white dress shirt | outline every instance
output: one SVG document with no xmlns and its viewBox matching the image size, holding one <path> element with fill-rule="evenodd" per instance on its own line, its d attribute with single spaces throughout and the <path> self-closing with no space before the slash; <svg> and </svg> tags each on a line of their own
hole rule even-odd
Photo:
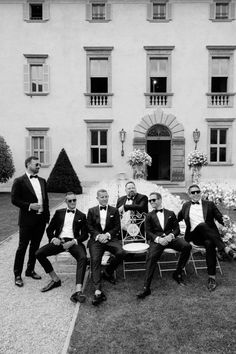
<svg viewBox="0 0 236 354">
<path fill-rule="evenodd" d="M 105 228 L 106 222 L 107 212 L 107 208 L 106 206 L 106 210 L 100 210 L 100 206 L 99 204 L 100 218 L 100 223 L 103 231 Z"/>
<path fill-rule="evenodd" d="M 191 228 L 190 231 L 192 232 L 196 227 L 198 225 L 203 222 L 204 222 L 203 210 L 201 201 L 200 199 L 199 204 L 193 204 L 190 206 L 190 210 L 189 215 Z"/>
<path fill-rule="evenodd" d="M 38 213 L 42 213 L 43 211 L 43 202 L 41 186 L 39 181 L 38 178 L 30 178 L 30 175 L 27 171 L 26 173 L 33 188 L 38 200 L 38 204 L 42 205 L 41 206 L 39 210 L 38 209 Z"/>
<path fill-rule="evenodd" d="M 73 228 L 72 228 L 75 215 L 75 213 L 70 212 L 66 212 L 65 215 L 64 223 L 61 234 L 60 233 L 60 238 L 69 238 L 74 239 Z"/>
</svg>

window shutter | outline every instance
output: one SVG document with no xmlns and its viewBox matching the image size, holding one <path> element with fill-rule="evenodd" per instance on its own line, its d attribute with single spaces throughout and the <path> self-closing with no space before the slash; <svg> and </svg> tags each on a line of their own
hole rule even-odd
<svg viewBox="0 0 236 354">
<path fill-rule="evenodd" d="M 230 3 L 229 6 L 230 9 L 228 10 L 230 11 L 229 15 L 230 19 L 235 19 L 235 3 Z"/>
<path fill-rule="evenodd" d="M 49 165 L 50 163 L 50 159 L 51 145 L 51 141 L 50 137 L 45 136 L 45 159 L 44 163 L 45 165 Z"/>
<path fill-rule="evenodd" d="M 90 4 L 86 4 L 86 20 L 88 21 L 92 19 L 92 15 L 91 10 L 92 5 Z"/>
<path fill-rule="evenodd" d="M 171 175 L 171 180 L 172 182 L 176 181 L 181 182 L 179 181 L 184 181 L 185 177 L 185 142 L 184 138 L 180 137 L 182 138 L 177 138 L 172 140 L 172 154 L 171 158 L 172 162 Z"/>
<path fill-rule="evenodd" d="M 43 20 L 49 20 L 49 14 L 50 16 L 49 10 L 50 12 L 49 6 L 49 2 L 47 1 L 46 0 L 43 4 Z"/>
<path fill-rule="evenodd" d="M 106 4 L 106 20 L 111 20 L 111 4 Z"/>
<path fill-rule="evenodd" d="M 215 3 L 211 3 L 213 4 L 210 4 L 210 19 L 215 19 Z"/>
<path fill-rule="evenodd" d="M 43 93 L 49 93 L 49 65 L 45 64 L 43 64 Z"/>
<path fill-rule="evenodd" d="M 30 93 L 30 66 L 29 64 L 25 64 L 24 67 L 24 92 L 26 93 Z"/>
<path fill-rule="evenodd" d="M 153 18 L 152 14 L 153 10 L 152 12 L 153 4 L 154 3 L 148 3 L 147 6 L 147 20 L 152 20 Z"/>
<path fill-rule="evenodd" d="M 29 19 L 29 4 L 26 0 L 23 4 L 23 17 L 24 21 L 30 20 Z"/>
<path fill-rule="evenodd" d="M 26 137 L 25 140 L 25 149 L 26 155 L 25 153 L 26 158 L 30 157 L 32 155 L 31 152 L 31 143 L 30 145 L 31 141 L 31 137 Z"/>
<path fill-rule="evenodd" d="M 168 3 L 166 5 L 166 17 L 168 20 L 172 18 L 172 4 Z"/>
</svg>

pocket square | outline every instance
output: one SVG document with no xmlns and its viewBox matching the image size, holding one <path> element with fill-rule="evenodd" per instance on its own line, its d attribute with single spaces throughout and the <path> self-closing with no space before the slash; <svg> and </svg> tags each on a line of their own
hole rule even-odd
<svg viewBox="0 0 236 354">
<path fill-rule="evenodd" d="M 81 222 L 81 219 L 80 219 L 78 220 L 77 221 L 77 222 Z"/>
<path fill-rule="evenodd" d="M 113 218 L 114 216 L 115 215 L 110 215 L 110 218 Z"/>
</svg>

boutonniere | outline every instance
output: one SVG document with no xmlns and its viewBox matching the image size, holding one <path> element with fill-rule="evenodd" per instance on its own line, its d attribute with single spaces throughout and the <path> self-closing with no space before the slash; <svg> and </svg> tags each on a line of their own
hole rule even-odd
<svg viewBox="0 0 236 354">
<path fill-rule="evenodd" d="M 78 219 L 77 222 L 81 222 L 81 219 Z"/>
</svg>

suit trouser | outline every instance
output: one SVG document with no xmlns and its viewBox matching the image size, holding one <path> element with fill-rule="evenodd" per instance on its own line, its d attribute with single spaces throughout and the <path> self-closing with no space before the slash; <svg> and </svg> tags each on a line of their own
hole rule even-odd
<svg viewBox="0 0 236 354">
<path fill-rule="evenodd" d="M 74 245 L 69 248 L 68 252 L 75 258 L 77 262 L 76 277 L 76 284 L 83 284 L 87 263 L 86 251 L 84 245 L 80 243 L 77 244 L 79 245 Z M 39 262 L 44 269 L 46 273 L 49 273 L 53 271 L 53 268 L 51 263 L 47 258 L 47 257 L 58 254 L 65 251 L 62 245 L 55 245 L 52 243 L 50 243 L 42 247 L 36 252 L 36 256 Z"/>
<path fill-rule="evenodd" d="M 115 257 L 111 257 L 110 264 L 107 266 L 106 271 L 109 275 L 112 275 L 114 271 L 121 262 L 124 257 L 124 252 L 122 248 L 121 243 L 119 240 L 113 240 L 103 244 L 98 241 L 90 240 L 89 244 L 89 248 L 91 259 L 91 264 L 92 280 L 95 287 L 95 289 L 101 289 L 101 265 L 102 257 L 105 251 L 107 251 L 111 252 L 114 256 Z"/>
<path fill-rule="evenodd" d="M 221 238 L 219 233 L 218 230 L 211 227 L 207 224 L 205 223 L 201 223 L 190 233 L 190 237 L 193 242 L 197 245 L 203 245 L 206 249 L 206 259 L 208 274 L 211 275 L 215 275 L 216 273 L 216 246 L 220 252 L 222 250 L 225 248 L 225 245 Z"/>
<path fill-rule="evenodd" d="M 182 238 L 177 238 L 173 240 L 166 246 L 163 246 L 159 243 L 151 242 L 150 246 L 148 250 L 146 261 L 146 268 L 144 280 L 144 287 L 149 288 L 150 288 L 151 283 L 156 268 L 157 262 L 160 258 L 165 248 L 170 248 L 180 252 L 180 255 L 176 270 L 177 274 L 178 272 L 180 275 L 187 262 L 189 258 L 191 250 L 191 245 Z"/>
<path fill-rule="evenodd" d="M 39 247 L 43 236 L 46 224 L 44 220 L 40 214 L 33 225 L 21 226 L 20 224 L 19 231 L 19 242 L 15 257 L 14 266 L 14 272 L 15 276 L 20 276 L 22 272 L 23 268 L 24 261 L 26 250 L 30 242 L 29 252 L 29 256 L 27 266 L 27 271 L 33 271 L 36 263 L 36 258 L 35 254 Z"/>
</svg>

